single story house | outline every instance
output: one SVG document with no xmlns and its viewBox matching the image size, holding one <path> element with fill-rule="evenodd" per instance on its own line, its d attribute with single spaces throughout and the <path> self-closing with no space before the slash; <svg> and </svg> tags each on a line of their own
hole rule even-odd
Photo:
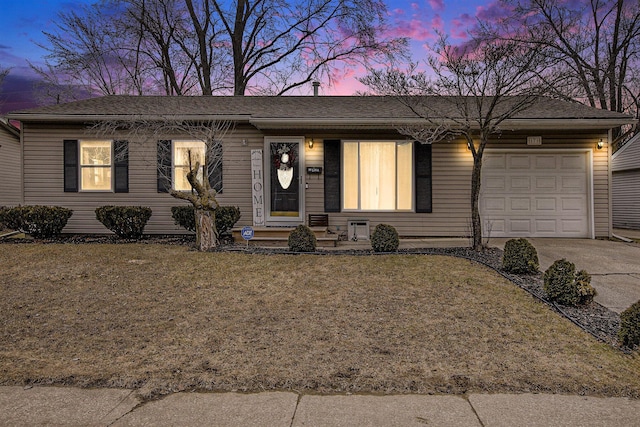
<svg viewBox="0 0 640 427">
<path fill-rule="evenodd" d="M 630 140 L 615 153 L 612 156 L 612 190 L 613 212 L 613 227 L 625 229 L 640 229 L 640 134 L 635 136 Z"/>
<path fill-rule="evenodd" d="M 378 222 L 392 224 L 401 236 L 432 237 L 468 236 L 470 232 L 470 191 L 472 155 L 463 139 L 425 144 L 416 143 L 397 131 L 398 125 L 425 123 L 395 98 L 376 96 L 243 97 L 191 97 L 109 96 L 16 112 L 7 117 L 21 122 L 22 178 L 19 184 L 20 203 L 58 205 L 75 210 L 64 231 L 70 233 L 102 233 L 107 231 L 95 218 L 94 209 L 105 204 L 150 206 L 154 212 L 144 232 L 153 234 L 184 233 L 172 220 L 170 208 L 183 203 L 167 194 L 167 185 L 184 189 L 184 150 L 194 146 L 193 138 L 187 135 L 157 135 L 157 140 L 143 142 L 118 134 L 98 136 L 87 130 L 92 123 L 133 118 L 178 118 L 188 120 L 230 120 L 236 125 L 222 140 L 222 167 L 217 176 L 222 188 L 219 198 L 221 204 L 238 206 L 243 214 L 237 226 L 282 226 L 306 223 L 310 214 L 327 214 L 331 231 L 367 234 Z M 634 121 L 630 116 L 558 100 L 545 99 L 501 124 L 501 133 L 492 138 L 484 154 L 481 205 L 484 234 L 490 237 L 606 237 L 612 235 L 611 182 L 609 143 L 612 129 Z M 440 96 L 428 100 L 439 109 Z"/>
<path fill-rule="evenodd" d="M 20 204 L 22 200 L 21 165 L 21 154 L 20 135 L 19 130 L 6 121 L 0 119 L 0 157 L 1 161 L 0 168 L 0 206 L 14 206 Z"/>
</svg>

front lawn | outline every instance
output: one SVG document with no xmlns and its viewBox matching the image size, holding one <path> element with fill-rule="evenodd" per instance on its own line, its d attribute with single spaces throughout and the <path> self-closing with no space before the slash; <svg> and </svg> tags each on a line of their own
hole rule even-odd
<svg viewBox="0 0 640 427">
<path fill-rule="evenodd" d="M 337 256 L 293 255 L 253 255 L 238 253 L 197 253 L 184 246 L 153 244 L 5 244 L 0 245 L 0 384 L 52 384 L 137 388 L 147 397 L 178 390 L 258 391 L 274 389 L 295 391 L 385 393 L 548 392 L 640 397 L 640 357 L 623 353 L 596 340 L 493 271 L 473 262 L 453 257 L 429 255 Z"/>
</svg>

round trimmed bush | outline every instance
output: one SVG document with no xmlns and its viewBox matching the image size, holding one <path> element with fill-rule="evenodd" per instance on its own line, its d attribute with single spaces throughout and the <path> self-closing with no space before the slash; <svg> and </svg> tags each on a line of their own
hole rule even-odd
<svg viewBox="0 0 640 427">
<path fill-rule="evenodd" d="M 300 224 L 289 234 L 288 241 L 289 250 L 296 252 L 314 252 L 316 249 L 317 240 L 312 230 L 307 226 L 303 224 Z"/>
<path fill-rule="evenodd" d="M 56 206 L 50 206 L 35 205 L 31 206 L 19 206 L 2 210 L 0 222 L 4 223 L 9 229 L 18 230 L 31 235 L 35 238 L 49 238 L 59 235 L 73 213 L 73 210 L 67 208 Z"/>
<path fill-rule="evenodd" d="M 103 206 L 95 209 L 96 219 L 102 223 L 105 227 L 113 232 L 118 236 L 122 238 L 133 239 L 139 239 L 143 234 L 146 224 L 152 215 L 152 211 L 150 207 L 130 206 Z"/>
<path fill-rule="evenodd" d="M 539 270 L 539 264 L 537 252 L 531 243 L 526 238 L 510 239 L 505 243 L 502 266 L 505 271 L 516 274 L 536 274 Z"/>
<path fill-rule="evenodd" d="M 399 237 L 397 231 L 393 226 L 386 224 L 377 224 L 371 237 L 371 243 L 372 247 L 375 252 L 392 252 L 397 251 L 399 244 Z"/>
<path fill-rule="evenodd" d="M 586 271 L 582 270 L 576 273 L 574 264 L 564 259 L 554 261 L 554 263 L 544 272 L 544 290 L 550 300 L 559 304 L 571 306 L 590 303 L 595 295 L 597 294 L 594 288 L 590 285 L 591 277 Z"/>
<path fill-rule="evenodd" d="M 621 313 L 620 318 L 620 329 L 618 335 L 621 344 L 632 349 L 635 346 L 640 346 L 640 300 Z"/>
</svg>

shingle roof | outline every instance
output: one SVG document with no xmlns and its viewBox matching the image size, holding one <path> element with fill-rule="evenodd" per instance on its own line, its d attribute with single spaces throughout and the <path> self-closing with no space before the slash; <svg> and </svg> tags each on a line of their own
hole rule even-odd
<svg viewBox="0 0 640 427">
<path fill-rule="evenodd" d="M 60 121 L 91 120 L 131 116 L 169 116 L 210 118 L 225 117 L 265 124 L 269 122 L 303 122 L 308 124 L 315 122 L 360 124 L 415 120 L 417 116 L 402 103 L 392 97 L 372 96 L 292 96 L 270 97 L 196 96 L 108 96 L 20 111 L 9 114 L 10 118 L 23 121 L 44 120 Z M 589 107 L 581 104 L 545 98 L 528 109 L 514 116 L 515 120 L 559 121 L 576 120 L 586 123 L 597 121 L 601 125 L 606 122 L 616 126 L 634 121 L 631 117 L 623 114 Z M 431 97 L 422 98 L 445 117 L 454 111 L 451 101 L 463 98 Z"/>
</svg>

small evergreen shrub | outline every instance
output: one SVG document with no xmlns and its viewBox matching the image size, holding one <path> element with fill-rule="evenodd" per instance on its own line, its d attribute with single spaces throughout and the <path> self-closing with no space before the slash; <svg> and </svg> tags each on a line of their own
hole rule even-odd
<svg viewBox="0 0 640 427">
<path fill-rule="evenodd" d="M 0 207 L 0 230 L 1 230 L 5 228 L 9 228 L 6 224 L 4 220 L 4 217 L 9 208 L 5 207 Z"/>
<path fill-rule="evenodd" d="M 238 221 L 241 217 L 241 213 L 239 207 L 235 206 L 219 206 L 216 210 L 215 223 L 216 221 L 216 229 L 219 235 L 228 234 Z"/>
<path fill-rule="evenodd" d="M 175 206 L 171 208 L 172 216 L 175 224 L 180 226 L 191 232 L 195 232 L 196 225 L 195 224 L 195 220 L 194 207 L 191 205 L 184 205 L 182 206 Z"/>
<path fill-rule="evenodd" d="M 640 300 L 621 313 L 620 318 L 620 328 L 618 335 L 621 345 L 631 348 L 635 346 L 640 346 Z"/>
<path fill-rule="evenodd" d="M 554 263 L 544 272 L 544 290 L 550 300 L 563 305 L 574 306 L 591 302 L 596 294 L 595 289 L 590 285 L 591 277 L 586 271 L 582 270 L 576 273 L 574 264 L 564 259 L 554 261 Z"/>
<path fill-rule="evenodd" d="M 314 233 L 308 226 L 303 224 L 299 225 L 289 234 L 288 241 L 289 250 L 296 252 L 314 252 L 316 249 L 317 240 Z"/>
<path fill-rule="evenodd" d="M 531 243 L 526 238 L 510 239 L 505 243 L 502 266 L 505 271 L 516 274 L 534 274 L 538 272 L 539 268 L 539 264 L 537 252 Z"/>
<path fill-rule="evenodd" d="M 152 214 L 152 208 L 136 206 L 103 206 L 95 209 L 96 219 L 99 221 L 108 229 L 113 232 L 119 237 L 129 239 L 138 239 L 142 236 L 146 225 Z"/>
<path fill-rule="evenodd" d="M 375 252 L 392 252 L 397 251 L 399 244 L 399 237 L 397 231 L 393 226 L 386 224 L 377 224 L 371 237 L 371 243 L 372 247 Z"/>
<path fill-rule="evenodd" d="M 71 209 L 55 206 L 49 206 L 36 205 L 32 206 L 21 206 L 10 208 L 3 208 L 0 212 L 0 222 L 4 224 L 7 228 L 24 232 L 36 238 L 47 238 L 59 235 L 73 213 Z"/>
<path fill-rule="evenodd" d="M 594 298 L 597 294 L 596 290 L 590 285 L 591 281 L 591 277 L 585 270 L 581 270 L 576 274 L 576 278 L 575 282 L 579 299 L 579 304 L 588 304 L 592 302 Z"/>
<path fill-rule="evenodd" d="M 235 206 L 219 206 L 215 212 L 215 218 L 216 228 L 218 235 L 223 235 L 229 232 L 241 217 L 240 209 Z M 191 205 L 184 205 L 171 207 L 172 215 L 175 224 L 180 226 L 191 232 L 195 232 L 195 218 L 194 207 Z"/>
</svg>

